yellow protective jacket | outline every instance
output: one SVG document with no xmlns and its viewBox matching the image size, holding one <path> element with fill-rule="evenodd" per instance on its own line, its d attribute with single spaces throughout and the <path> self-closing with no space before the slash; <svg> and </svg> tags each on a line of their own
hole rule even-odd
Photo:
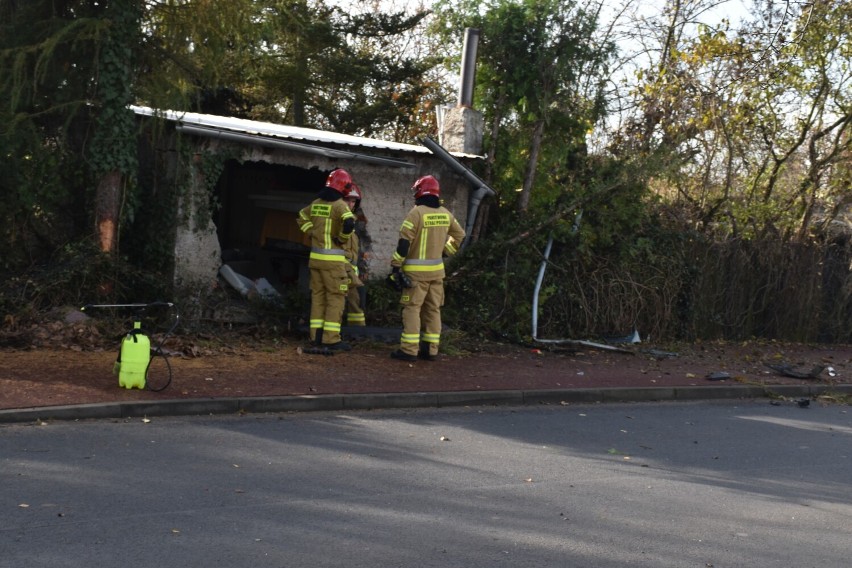
<svg viewBox="0 0 852 568">
<path fill-rule="evenodd" d="M 310 235 L 311 247 L 309 262 L 309 267 L 318 269 L 331 268 L 347 262 L 343 248 L 343 244 L 351 238 L 352 232 L 344 233 L 344 221 L 350 218 L 354 220 L 354 215 L 350 210 L 345 201 L 341 199 L 330 201 L 318 198 L 298 213 L 297 222 L 301 231 Z"/>
<path fill-rule="evenodd" d="M 360 251 L 359 250 L 359 239 L 356 233 L 353 232 L 348 241 L 344 242 L 342 246 L 346 258 L 349 265 L 347 268 L 347 272 L 349 273 L 352 280 L 350 287 L 356 287 L 364 285 L 360 279 L 358 264 Z"/>
<path fill-rule="evenodd" d="M 406 257 L 402 257 L 398 250 L 394 253 L 391 264 L 402 269 L 412 280 L 419 281 L 442 279 L 446 275 L 442 258 L 444 254 L 451 256 L 455 254 L 465 236 L 465 232 L 449 210 L 442 206 L 434 208 L 423 205 L 416 205 L 408 213 L 400 228 L 399 237 L 410 242 Z"/>
</svg>

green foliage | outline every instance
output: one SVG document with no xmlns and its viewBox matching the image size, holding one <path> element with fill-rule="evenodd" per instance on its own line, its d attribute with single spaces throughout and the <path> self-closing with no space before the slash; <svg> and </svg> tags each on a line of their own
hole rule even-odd
<svg viewBox="0 0 852 568">
<path fill-rule="evenodd" d="M 5 164 L 4 175 L 0 176 L 0 255 L 0 271 L 6 271 L 29 265 L 36 259 L 50 253 L 54 248 L 73 236 L 78 222 L 84 215 L 77 197 L 69 189 L 84 179 L 79 167 L 54 141 L 48 145 L 35 144 L 33 138 L 38 139 L 38 133 L 30 129 L 21 128 L 16 137 L 0 136 L 0 155 Z"/>
<path fill-rule="evenodd" d="M 779 240 L 715 242 L 677 222 L 665 208 L 656 204 L 617 246 L 582 246 L 583 236 L 555 238 L 540 292 L 537 337 L 547 339 L 600 339 L 609 336 L 623 336 L 638 328 L 643 338 L 656 343 L 669 340 L 743 340 L 756 337 L 795 341 L 847 342 L 852 335 L 852 273 L 849 268 L 852 255 L 850 245 L 792 244 Z M 477 243 L 464 252 L 457 275 L 448 280 L 445 320 L 479 337 L 528 342 L 532 334 L 532 307 L 534 286 L 542 262 L 546 237 L 531 238 L 513 247 L 507 245 L 513 230 L 495 232 L 487 242 Z M 595 223 L 584 216 L 583 223 Z"/>
<path fill-rule="evenodd" d="M 589 187 L 587 196 L 574 185 L 556 198 L 556 206 L 535 208 L 522 220 L 507 214 L 507 207 L 498 212 L 499 222 L 486 241 L 472 244 L 457 261 L 463 267 L 448 285 L 448 313 L 469 331 L 520 341 L 531 334 L 533 292 L 547 238 L 552 235 L 556 243 L 549 270 L 549 279 L 558 271 L 559 279 L 545 281 L 539 300 L 547 315 L 540 320 L 543 329 L 552 326 L 585 334 L 604 325 L 614 325 L 613 319 L 625 319 L 622 313 L 597 323 L 589 308 L 581 315 L 571 299 L 585 299 L 595 291 L 586 289 L 568 292 L 569 288 L 578 284 L 573 272 L 576 267 L 605 262 L 647 268 L 656 244 L 651 237 L 637 238 L 641 231 L 652 225 L 646 203 L 640 199 L 644 186 L 640 183 L 621 180 L 625 166 L 601 164 L 594 174 L 588 176 Z M 580 219 L 572 212 L 553 222 L 552 215 L 554 207 L 584 197 L 589 198 Z M 532 227 L 541 226 L 541 230 L 518 242 L 517 236 Z M 618 183 L 618 190 L 604 192 Z M 562 306 L 555 312 L 548 310 L 555 305 Z"/>
<path fill-rule="evenodd" d="M 430 72 L 439 63 L 439 59 L 426 53 L 413 53 L 401 49 L 415 33 L 426 15 L 424 11 L 408 15 L 401 13 L 349 13 L 341 9 L 303 2 L 289 2 L 276 5 L 264 15 L 266 44 L 274 50 L 263 62 L 255 99 L 275 102 L 275 109 L 266 104 L 256 110 L 261 116 L 290 123 L 367 136 L 390 135 L 407 142 L 432 124 L 433 118 L 425 125 L 421 123 L 422 115 L 417 109 L 437 97 L 446 97 L 446 88 L 430 77 Z"/>
<path fill-rule="evenodd" d="M 123 259 L 104 254 L 90 242 L 77 242 L 61 247 L 46 263 L 36 265 L 26 271 L 6 276 L 0 286 L 0 313 L 14 314 L 44 311 L 55 306 L 82 306 L 89 303 L 135 303 L 152 301 L 166 297 L 169 292 L 169 280 L 162 275 L 153 271 L 132 266 Z"/>
<path fill-rule="evenodd" d="M 446 280 L 446 304 L 444 319 L 452 326 L 459 327 L 476 336 L 520 341 L 529 335 L 531 316 L 532 285 L 541 257 L 533 241 L 511 250 L 501 244 L 506 234 L 501 231 L 494 234 L 488 241 L 472 245 L 453 262 L 462 268 Z"/>
<path fill-rule="evenodd" d="M 710 2 L 672 3 L 668 14 L 643 35 L 664 38 L 656 51 L 660 56 L 639 73 L 631 105 L 639 111 L 619 130 L 616 152 L 642 154 L 664 149 L 672 158 L 672 167 L 660 174 L 659 190 L 663 198 L 687 204 L 697 228 L 718 238 L 764 239 L 776 235 L 785 240 L 803 241 L 822 231 L 843 213 L 848 194 L 835 181 L 852 148 L 852 94 L 852 76 L 849 65 L 851 7 L 848 2 L 830 0 L 823 2 L 761 5 L 754 18 L 744 20 L 736 29 L 727 20 L 693 29 L 694 23 L 704 17 Z"/>
<path fill-rule="evenodd" d="M 493 0 L 487 3 L 445 0 L 437 3 L 438 22 L 435 28 L 446 40 L 461 36 L 462 28 L 469 27 L 480 29 L 481 36 L 478 56 L 476 105 L 484 111 L 490 134 L 486 139 L 487 154 L 492 157 L 492 167 L 485 178 L 501 191 L 501 199 L 508 203 L 517 201 L 517 208 L 525 212 L 533 201 L 548 207 L 573 172 L 576 159 L 586 153 L 585 138 L 592 126 L 604 116 L 603 85 L 608 76 L 607 67 L 613 52 L 612 45 L 598 43 L 594 40 L 598 14 L 575 2 L 560 0 Z"/>
<path fill-rule="evenodd" d="M 95 56 L 93 43 L 106 26 L 98 17 L 100 10 L 92 5 L 80 6 L 73 21 L 69 19 L 70 5 L 36 0 L 24 3 L 0 2 L 0 73 L 0 138 L 0 220 L 3 238 L 0 244 L 0 270 L 18 271 L 41 259 L 75 236 L 85 223 L 84 194 L 91 180 L 77 150 L 82 140 L 81 126 L 88 110 L 85 106 L 91 82 L 91 59 Z"/>
<path fill-rule="evenodd" d="M 440 60 L 421 51 L 402 50 L 419 38 L 416 32 L 427 13 L 350 12 L 318 2 L 302 0 L 271 0 L 264 2 L 237 0 L 210 5 L 202 2 L 160 2 L 149 5 L 143 20 L 145 57 L 141 65 L 143 72 L 137 91 L 141 99 L 156 107 L 238 116 L 357 134 L 390 136 L 407 142 L 433 125 L 434 117 L 425 122 L 421 108 L 436 97 L 445 97 L 447 88 L 431 76 Z"/>
</svg>

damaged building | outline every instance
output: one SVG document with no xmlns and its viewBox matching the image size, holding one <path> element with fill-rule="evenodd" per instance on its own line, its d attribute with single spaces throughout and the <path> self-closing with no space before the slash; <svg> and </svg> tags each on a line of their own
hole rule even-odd
<svg viewBox="0 0 852 568">
<path fill-rule="evenodd" d="M 470 233 L 482 198 L 493 192 L 467 168 L 481 157 L 482 123 L 478 113 L 462 105 L 445 111 L 441 141 L 444 145 L 427 138 L 420 144 L 404 144 L 311 129 L 212 115 L 132 107 L 138 119 L 160 133 L 153 144 L 142 153 L 142 172 L 158 168 L 172 172 L 164 177 L 181 189 L 177 198 L 174 243 L 174 284 L 178 289 L 212 287 L 220 274 L 242 292 L 261 283 L 261 291 L 281 291 L 291 286 L 306 287 L 309 248 L 295 221 L 298 211 L 313 200 L 331 171 L 338 167 L 347 170 L 364 193 L 360 231 L 369 274 L 379 278 L 389 272 L 391 256 L 398 240 L 399 224 L 413 204 L 410 188 L 416 179 L 429 173 L 440 180 L 444 202 Z"/>
</svg>

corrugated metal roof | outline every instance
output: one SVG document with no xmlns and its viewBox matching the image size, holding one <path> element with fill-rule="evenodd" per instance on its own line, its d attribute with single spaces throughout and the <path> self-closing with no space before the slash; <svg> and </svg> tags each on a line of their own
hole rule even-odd
<svg viewBox="0 0 852 568">
<path fill-rule="evenodd" d="M 424 146 L 392 142 L 319 130 L 244 119 L 196 113 L 153 109 L 148 107 L 130 106 L 137 115 L 155 116 L 179 123 L 255 136 L 279 138 L 310 143 L 324 143 L 423 154 L 432 154 L 430 150 Z M 479 157 L 462 153 L 452 153 L 458 157 Z"/>
</svg>

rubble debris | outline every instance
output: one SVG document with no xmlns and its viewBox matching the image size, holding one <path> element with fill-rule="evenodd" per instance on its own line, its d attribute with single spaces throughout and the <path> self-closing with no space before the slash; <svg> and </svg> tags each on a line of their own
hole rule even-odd
<svg viewBox="0 0 852 568">
<path fill-rule="evenodd" d="M 658 360 L 673 358 L 679 357 L 679 354 L 675 352 L 669 352 L 656 349 L 649 349 L 647 350 L 643 350 L 642 353 L 646 354 Z"/>
<path fill-rule="evenodd" d="M 634 328 L 633 332 L 625 336 L 609 337 L 605 337 L 604 340 L 606 343 L 613 344 L 637 344 L 641 342 L 641 339 L 638 331 Z"/>
<path fill-rule="evenodd" d="M 259 296 L 265 299 L 270 299 L 280 297 L 280 293 L 272 286 L 266 278 L 260 278 L 256 281 L 236 272 L 227 264 L 223 264 L 219 269 L 219 273 L 226 282 L 243 296 Z"/>
<path fill-rule="evenodd" d="M 732 377 L 730 373 L 722 371 L 717 372 L 712 372 L 708 374 L 705 378 L 712 381 L 719 381 L 731 379 Z"/>
<path fill-rule="evenodd" d="M 777 373 L 783 376 L 800 379 L 819 379 L 821 373 L 825 370 L 825 366 L 817 365 L 807 371 L 799 370 L 795 369 L 792 365 L 783 363 L 781 364 L 777 364 L 763 363 L 769 368 L 773 370 Z"/>
</svg>

